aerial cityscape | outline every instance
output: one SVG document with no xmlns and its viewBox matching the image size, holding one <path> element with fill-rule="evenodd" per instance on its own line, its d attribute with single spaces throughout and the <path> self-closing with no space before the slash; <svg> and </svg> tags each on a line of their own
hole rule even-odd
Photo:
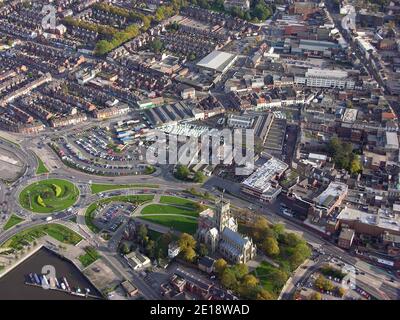
<svg viewBox="0 0 400 320">
<path fill-rule="evenodd" d="M 399 138 L 400 94 L 400 0 L 0 0 L 0 300 L 137 300 L 226 301 L 277 300 L 400 300 L 400 163 Z M 216 309 L 208 312 L 245 313 L 246 309 Z M 156 309 L 153 314 L 167 314 L 168 310 Z"/>
</svg>

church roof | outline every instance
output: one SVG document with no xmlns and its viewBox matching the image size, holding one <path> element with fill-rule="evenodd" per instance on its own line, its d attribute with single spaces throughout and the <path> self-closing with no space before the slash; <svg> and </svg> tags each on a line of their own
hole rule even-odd
<svg viewBox="0 0 400 320">
<path fill-rule="evenodd" d="M 228 228 L 224 228 L 223 232 L 222 233 L 222 238 L 227 238 L 232 242 L 236 243 L 237 244 L 241 247 L 244 247 L 249 240 L 241 235 L 241 234 L 232 230 Z"/>
</svg>

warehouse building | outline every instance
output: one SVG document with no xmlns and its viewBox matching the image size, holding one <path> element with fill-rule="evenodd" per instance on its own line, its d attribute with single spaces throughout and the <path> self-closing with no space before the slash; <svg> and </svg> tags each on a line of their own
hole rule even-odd
<svg viewBox="0 0 400 320">
<path fill-rule="evenodd" d="M 202 69 L 216 73 L 220 73 L 222 74 L 226 72 L 233 65 L 237 59 L 237 56 L 233 54 L 216 50 L 212 52 L 200 61 L 197 65 L 200 69 Z"/>
</svg>

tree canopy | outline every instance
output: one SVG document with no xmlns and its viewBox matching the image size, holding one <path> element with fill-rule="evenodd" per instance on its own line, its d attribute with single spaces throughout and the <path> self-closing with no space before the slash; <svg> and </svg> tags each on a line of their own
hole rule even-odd
<svg viewBox="0 0 400 320">
<path fill-rule="evenodd" d="M 332 157 L 335 164 L 339 169 L 345 169 L 353 174 L 358 173 L 362 171 L 362 165 L 360 159 L 358 155 L 354 153 L 353 147 L 351 143 L 346 143 L 342 142 L 339 138 L 335 137 L 330 140 L 330 141 L 327 147 L 329 155 Z"/>
</svg>

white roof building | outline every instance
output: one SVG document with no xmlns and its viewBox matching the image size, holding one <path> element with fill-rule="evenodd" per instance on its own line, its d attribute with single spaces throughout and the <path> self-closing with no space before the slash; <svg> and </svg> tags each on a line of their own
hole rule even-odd
<svg viewBox="0 0 400 320">
<path fill-rule="evenodd" d="M 386 135 L 386 149 L 391 150 L 398 150 L 399 148 L 399 140 L 396 132 L 388 132 L 387 130 Z"/>
<path fill-rule="evenodd" d="M 197 65 L 198 67 L 203 68 L 207 70 L 216 72 L 220 73 L 224 73 L 233 65 L 237 58 L 237 56 L 233 54 L 216 50 L 212 52 L 200 61 Z"/>
<path fill-rule="evenodd" d="M 349 123 L 354 123 L 356 121 L 358 113 L 358 110 L 356 109 L 346 109 L 344 114 L 341 121 Z"/>
<path fill-rule="evenodd" d="M 270 201 L 274 199 L 280 193 L 281 189 L 280 187 L 274 179 L 277 176 L 281 176 L 288 168 L 287 164 L 275 158 L 271 158 L 262 166 L 251 175 L 244 181 L 242 182 L 241 187 L 242 192 L 246 193 L 259 198 L 263 201 Z"/>
<path fill-rule="evenodd" d="M 321 69 L 317 68 L 309 68 L 306 73 L 306 77 L 321 78 L 329 78 L 340 79 L 344 79 L 348 77 L 348 73 L 347 71 L 339 70 Z"/>
</svg>

